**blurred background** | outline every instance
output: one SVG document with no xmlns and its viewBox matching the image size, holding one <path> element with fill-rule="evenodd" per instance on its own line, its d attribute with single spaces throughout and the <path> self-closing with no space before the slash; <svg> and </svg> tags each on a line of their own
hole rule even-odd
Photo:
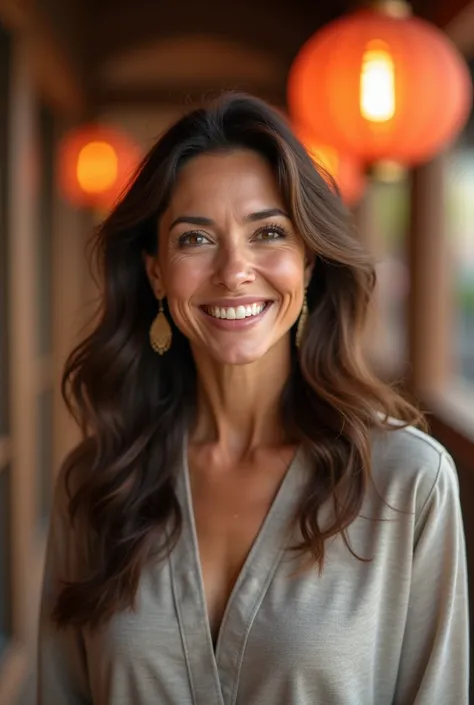
<svg viewBox="0 0 474 705">
<path fill-rule="evenodd" d="M 52 486 L 62 459 L 79 437 L 63 406 L 58 383 L 66 354 L 84 331 L 96 293 L 83 252 L 93 226 L 106 213 L 139 157 L 171 122 L 203 98 L 227 88 L 245 90 L 266 99 L 290 115 L 310 152 L 334 174 L 363 238 L 376 256 L 379 276 L 376 305 L 367 340 L 374 365 L 381 375 L 408 390 L 428 413 L 433 435 L 446 445 L 458 466 L 470 569 L 474 566 L 474 267 L 474 124 L 470 90 L 474 60 L 474 2 L 467 0 L 413 0 L 411 18 L 404 4 L 393 0 L 384 10 L 389 28 L 388 40 L 375 36 L 362 70 L 359 56 L 369 18 L 356 13 L 361 5 L 347 0 L 242 0 L 238 3 L 144 0 L 0 0 L 0 705 L 34 705 L 36 618 Z M 362 125 L 360 107 L 351 101 L 351 86 L 367 87 L 371 81 L 388 114 L 370 108 Z M 352 41 L 332 37 L 324 52 L 315 40 L 337 20 L 344 20 Z M 429 21 L 430 36 L 413 23 L 416 17 Z"/>
</svg>

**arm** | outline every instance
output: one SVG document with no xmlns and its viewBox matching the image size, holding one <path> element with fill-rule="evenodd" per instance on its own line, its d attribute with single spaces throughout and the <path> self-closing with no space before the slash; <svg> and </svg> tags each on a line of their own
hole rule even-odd
<svg viewBox="0 0 474 705">
<path fill-rule="evenodd" d="M 469 666 L 467 573 L 464 537 L 456 472 L 450 457 L 444 452 L 440 458 L 440 465 L 436 481 L 417 520 L 409 604 L 394 705 L 432 705 L 438 703 L 445 705 L 468 705 Z"/>
<path fill-rule="evenodd" d="M 49 531 L 39 623 L 38 658 L 38 690 L 37 705 L 92 705 L 92 699 L 88 687 L 85 653 L 81 635 L 78 629 L 71 627 L 59 630 L 51 620 L 51 614 L 60 586 L 60 581 L 71 579 L 77 572 L 77 551 L 72 540 L 72 530 L 67 511 L 67 499 L 62 472 L 56 485 Z"/>
</svg>

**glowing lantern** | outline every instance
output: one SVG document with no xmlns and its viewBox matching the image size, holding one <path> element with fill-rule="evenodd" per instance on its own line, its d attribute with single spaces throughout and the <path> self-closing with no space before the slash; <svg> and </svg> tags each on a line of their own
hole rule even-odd
<svg viewBox="0 0 474 705">
<path fill-rule="evenodd" d="M 389 0 L 375 9 L 358 10 L 324 27 L 304 45 L 291 68 L 288 86 L 288 99 L 291 117 L 296 123 L 306 125 L 320 142 L 332 145 L 342 153 L 352 154 L 363 161 L 370 163 L 380 160 L 393 160 L 408 166 L 425 161 L 434 155 L 456 136 L 467 120 L 472 102 L 472 84 L 467 64 L 447 36 L 427 22 L 410 16 L 409 7 L 398 0 Z"/>
<path fill-rule="evenodd" d="M 319 144 L 313 139 L 311 135 L 303 130 L 299 129 L 296 132 L 300 140 L 317 166 L 321 166 L 335 181 L 339 189 L 343 199 L 348 206 L 355 205 L 360 199 L 364 192 L 366 184 L 366 177 L 363 168 L 359 162 L 351 156 L 343 155 L 331 146 Z"/>
<path fill-rule="evenodd" d="M 66 135 L 60 146 L 58 168 L 60 185 L 65 196 L 73 205 L 104 210 L 109 209 L 122 193 L 138 164 L 142 153 L 132 140 L 114 127 L 99 125 L 85 125 Z"/>
</svg>

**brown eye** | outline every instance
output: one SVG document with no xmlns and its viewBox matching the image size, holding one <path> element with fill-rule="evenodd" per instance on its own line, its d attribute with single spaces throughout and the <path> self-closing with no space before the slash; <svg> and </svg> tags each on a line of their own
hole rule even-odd
<svg viewBox="0 0 474 705">
<path fill-rule="evenodd" d="M 184 247 L 187 246 L 200 246 L 206 244 L 210 242 L 209 238 L 205 234 L 198 232 L 192 232 L 190 233 L 186 233 L 180 236 L 179 241 L 179 245 Z"/>
<path fill-rule="evenodd" d="M 255 237 L 256 240 L 271 241 L 281 239 L 286 236 L 285 230 L 271 226 L 271 227 L 267 227 L 258 231 Z"/>
</svg>

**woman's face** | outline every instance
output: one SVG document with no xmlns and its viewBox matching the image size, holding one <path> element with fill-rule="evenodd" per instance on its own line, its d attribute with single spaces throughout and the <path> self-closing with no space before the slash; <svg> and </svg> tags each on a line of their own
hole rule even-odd
<svg viewBox="0 0 474 705">
<path fill-rule="evenodd" d="M 271 168 L 264 159 L 252 151 L 238 150 L 227 153 L 201 155 L 190 160 L 181 170 L 169 206 L 160 219 L 157 257 L 146 257 L 148 275 L 156 296 L 166 296 L 170 312 L 176 325 L 189 340 L 193 350 L 204 351 L 221 364 L 246 364 L 257 360 L 288 335 L 301 310 L 305 288 L 310 277 L 311 265 L 305 257 L 305 248 L 287 213 Z"/>
</svg>

